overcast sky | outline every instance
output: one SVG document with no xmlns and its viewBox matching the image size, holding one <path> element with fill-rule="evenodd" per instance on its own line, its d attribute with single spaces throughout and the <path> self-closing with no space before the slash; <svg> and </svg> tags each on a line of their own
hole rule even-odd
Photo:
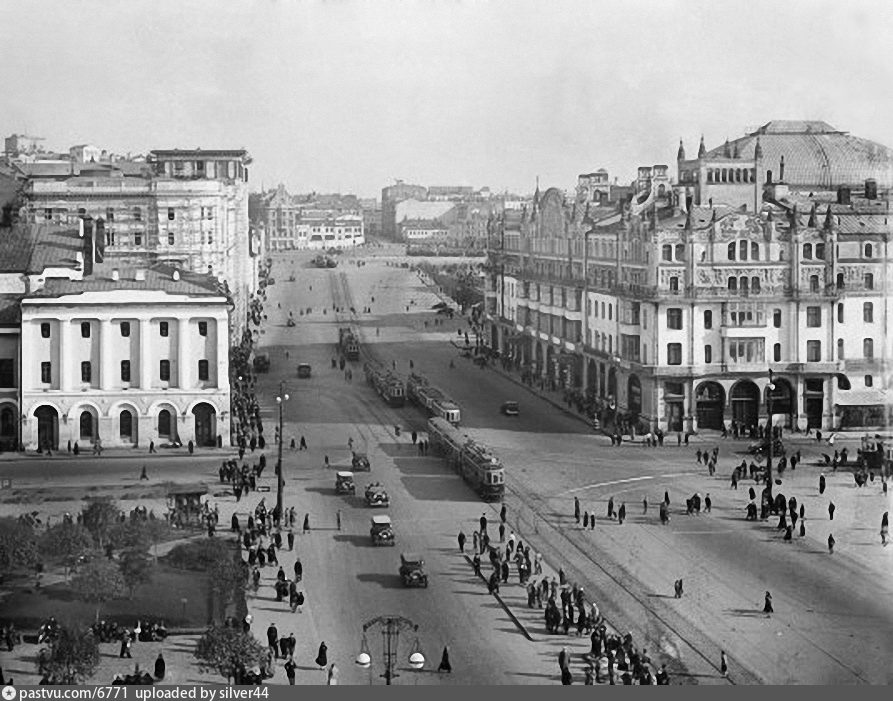
<svg viewBox="0 0 893 701">
<path fill-rule="evenodd" d="M 837 128 L 893 146 L 893 51 L 893 2 L 661 0 L 633 2 L 533 0 L 229 0 L 25 1 L 0 0 L 0 24 L 4 29 L 0 79 L 3 91 L 0 132 L 42 135 L 50 149 L 86 142 L 117 152 L 144 152 L 153 148 L 247 148 L 255 160 L 250 175 L 255 189 L 284 182 L 290 191 L 351 192 L 371 197 L 397 178 L 420 184 L 463 184 L 530 193 L 538 175 L 542 186 L 572 187 L 577 174 L 605 167 L 622 181 L 633 179 L 637 165 L 673 164 L 680 136 L 691 156 L 703 132 L 709 149 L 771 119 L 822 119 Z"/>
</svg>

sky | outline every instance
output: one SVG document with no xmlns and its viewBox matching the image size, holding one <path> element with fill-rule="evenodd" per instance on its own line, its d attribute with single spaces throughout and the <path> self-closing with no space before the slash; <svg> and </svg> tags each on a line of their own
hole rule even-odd
<svg viewBox="0 0 893 701">
<path fill-rule="evenodd" d="M 0 132 L 42 136 L 50 150 L 87 142 L 117 153 L 144 153 L 153 148 L 246 148 L 254 159 L 250 173 L 253 190 L 284 184 L 290 192 L 343 192 L 371 198 L 397 179 L 424 185 L 467 185 L 528 194 L 535 186 L 573 188 L 577 174 L 603 168 L 623 183 L 634 179 L 638 165 L 673 164 L 680 137 L 692 156 L 703 133 L 709 149 L 773 119 L 814 119 L 893 147 L 892 3 L 857 0 L 745 0 L 367 0 L 78 0 L 0 0 L 0 26 L 4 27 L 0 80 Z"/>
</svg>

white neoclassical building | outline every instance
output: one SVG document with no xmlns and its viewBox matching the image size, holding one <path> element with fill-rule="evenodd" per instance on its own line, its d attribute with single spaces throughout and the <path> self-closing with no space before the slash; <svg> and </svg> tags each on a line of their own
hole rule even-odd
<svg viewBox="0 0 893 701">
<path fill-rule="evenodd" d="M 21 441 L 26 449 L 66 447 L 68 441 L 86 450 L 100 439 L 103 447 L 147 447 L 152 440 L 157 444 L 193 441 L 196 446 L 229 445 L 228 317 L 230 302 L 215 278 L 157 265 L 151 268 L 113 268 L 99 265 L 84 279 L 43 278 L 21 300 Z"/>
</svg>

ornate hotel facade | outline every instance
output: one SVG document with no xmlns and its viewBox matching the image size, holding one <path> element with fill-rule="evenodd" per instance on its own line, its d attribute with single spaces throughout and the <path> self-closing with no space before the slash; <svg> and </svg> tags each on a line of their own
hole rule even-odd
<svg viewBox="0 0 893 701">
<path fill-rule="evenodd" d="M 749 135 L 708 152 L 703 144 L 696 160 L 688 160 L 680 143 L 678 183 L 670 183 L 667 166 L 641 168 L 631 196 L 613 203 L 591 198 L 583 185 L 572 204 L 555 188 L 535 196 L 532 205 L 518 214 L 506 212 L 491 234 L 491 266 L 485 301 L 492 345 L 537 378 L 602 399 L 605 406 L 639 422 L 642 428 L 683 431 L 729 427 L 733 420 L 746 427 L 767 419 L 767 395 L 770 391 L 775 421 L 802 430 L 884 426 L 890 420 L 891 290 L 889 190 L 893 184 L 893 151 L 836 130 L 821 122 L 771 122 Z M 773 389 L 769 390 L 769 369 L 773 370 Z"/>
</svg>

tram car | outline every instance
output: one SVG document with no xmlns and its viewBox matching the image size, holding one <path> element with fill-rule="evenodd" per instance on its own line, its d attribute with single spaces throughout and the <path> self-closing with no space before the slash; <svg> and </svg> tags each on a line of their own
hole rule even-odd
<svg viewBox="0 0 893 701">
<path fill-rule="evenodd" d="M 429 384 L 423 376 L 411 374 L 407 382 L 407 396 L 415 403 L 426 411 L 430 416 L 443 418 L 452 424 L 458 426 L 461 420 L 461 408 L 438 388 Z"/>
<path fill-rule="evenodd" d="M 409 400 L 424 407 L 419 398 L 419 392 L 428 386 L 428 381 L 424 376 L 414 373 L 410 373 L 406 382 L 406 393 Z"/>
<path fill-rule="evenodd" d="M 358 360 L 360 351 L 359 340 L 354 330 L 346 327 L 339 328 L 339 340 L 338 347 L 340 352 L 349 360 Z"/>
<path fill-rule="evenodd" d="M 428 422 L 428 430 L 429 440 L 435 453 L 445 458 L 450 466 L 473 488 L 484 501 L 498 501 L 503 497 L 505 488 L 505 477 L 504 468 L 499 460 L 486 448 L 476 443 L 445 419 L 440 417 L 433 417 Z"/>
<path fill-rule="evenodd" d="M 399 375 L 377 362 L 371 361 L 364 364 L 364 370 L 367 382 L 385 401 L 390 406 L 398 408 L 404 406 L 406 398 L 405 384 Z"/>
</svg>

